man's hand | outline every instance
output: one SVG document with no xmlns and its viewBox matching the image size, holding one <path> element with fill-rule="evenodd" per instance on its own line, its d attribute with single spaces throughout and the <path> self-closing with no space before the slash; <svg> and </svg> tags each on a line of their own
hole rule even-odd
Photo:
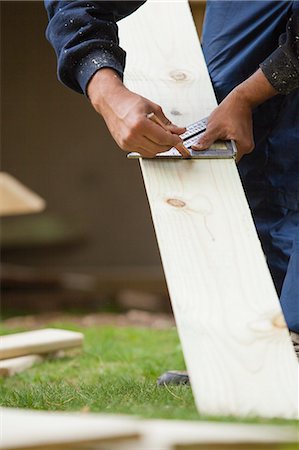
<svg viewBox="0 0 299 450">
<path fill-rule="evenodd" d="M 228 140 L 232 139 L 236 141 L 237 149 L 237 162 L 246 154 L 252 152 L 254 145 L 252 119 L 252 111 L 256 106 L 277 94 L 277 92 L 270 84 L 260 69 L 256 73 L 234 89 L 220 104 L 209 117 L 207 128 L 205 132 L 201 137 L 198 144 L 191 147 L 195 150 L 203 150 L 208 148 L 217 140 Z"/>
<path fill-rule="evenodd" d="M 93 77 L 88 86 L 88 95 L 93 106 L 96 111 L 103 116 L 109 130 L 120 148 L 126 151 L 135 151 L 146 157 L 153 157 L 158 153 L 166 151 L 182 142 L 179 135 L 185 132 L 185 128 L 175 126 L 166 118 L 160 106 L 128 90 L 123 84 L 114 70 L 107 68 L 98 71 Z M 145 116 L 153 111 L 167 127 L 169 131 L 165 131 L 162 127 L 154 123 Z"/>
<path fill-rule="evenodd" d="M 243 155 L 252 151 L 254 146 L 252 123 L 252 111 L 250 105 L 243 99 L 239 97 L 237 92 L 232 91 L 214 111 L 209 118 L 206 131 L 202 136 L 198 144 L 191 147 L 195 150 L 203 150 L 208 148 L 217 140 L 235 140 L 237 148 L 237 161 L 241 159 Z"/>
</svg>

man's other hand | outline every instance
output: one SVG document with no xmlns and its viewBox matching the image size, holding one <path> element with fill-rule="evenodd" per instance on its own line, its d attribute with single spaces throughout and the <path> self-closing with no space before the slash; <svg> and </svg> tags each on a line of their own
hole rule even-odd
<svg viewBox="0 0 299 450">
<path fill-rule="evenodd" d="M 237 91 L 233 90 L 213 112 L 209 118 L 206 131 L 204 133 L 201 137 L 197 145 L 191 146 L 195 150 L 204 150 L 208 148 L 217 140 L 235 140 L 237 148 L 237 162 L 241 159 L 243 155 L 251 152 L 254 147 L 252 119 L 252 109 L 246 100 L 239 96 Z"/>
<path fill-rule="evenodd" d="M 185 128 L 175 126 L 166 118 L 160 106 L 128 90 L 123 84 L 116 72 L 108 68 L 99 70 L 93 77 L 90 82 L 87 90 L 88 96 L 95 110 L 102 115 L 112 136 L 122 150 L 127 151 L 139 152 L 142 156 L 152 158 L 158 153 L 166 151 L 182 142 L 179 135 L 185 132 Z M 147 115 L 153 111 L 167 127 L 168 131 L 166 131 L 160 126 L 148 119 Z"/>
<path fill-rule="evenodd" d="M 236 141 L 237 149 L 237 162 L 246 154 L 251 152 L 254 148 L 252 117 L 252 111 L 255 107 L 264 102 L 278 93 L 269 82 L 263 73 L 261 68 L 250 77 L 234 89 L 220 104 L 213 112 L 209 118 L 206 131 L 201 137 L 197 145 L 191 147 L 195 150 L 203 150 L 208 148 L 217 140 L 228 140 L 232 139 Z"/>
</svg>

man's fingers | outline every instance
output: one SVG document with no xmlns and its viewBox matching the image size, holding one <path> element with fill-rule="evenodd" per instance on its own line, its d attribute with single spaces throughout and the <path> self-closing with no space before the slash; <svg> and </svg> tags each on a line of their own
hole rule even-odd
<svg viewBox="0 0 299 450">
<path fill-rule="evenodd" d="M 190 158 L 191 155 L 190 154 L 189 150 L 181 143 L 175 146 L 175 147 L 184 158 Z"/>
<path fill-rule="evenodd" d="M 169 146 L 165 146 L 157 145 L 157 144 L 153 142 L 145 136 L 144 135 L 140 141 L 139 140 L 141 148 L 146 150 L 146 151 L 151 153 L 155 156 L 158 153 L 167 152 L 165 151 L 169 150 Z M 188 150 L 180 143 L 175 146 L 180 153 L 183 157 L 190 157 L 190 154 Z"/>
<path fill-rule="evenodd" d="M 141 136 L 138 143 L 139 147 L 142 152 L 144 151 L 147 153 L 149 153 L 154 157 L 157 153 L 161 153 L 166 151 L 170 148 L 169 146 L 165 146 L 159 145 L 151 140 L 145 136 Z M 143 152 L 142 154 L 144 157 Z"/>
<path fill-rule="evenodd" d="M 131 121 L 130 126 L 125 128 L 121 134 L 121 139 L 119 139 L 120 146 L 125 150 L 131 149 L 139 152 L 143 156 L 148 157 L 152 157 L 159 153 L 164 152 L 175 146 L 183 157 L 189 157 L 190 155 L 189 151 L 185 148 L 182 140 L 179 135 L 185 133 L 185 128 L 173 125 L 164 115 L 161 108 L 155 105 L 151 113 L 143 116 L 135 117 L 135 119 Z"/>
<path fill-rule="evenodd" d="M 155 113 L 158 118 L 163 124 L 170 132 L 178 135 L 183 134 L 186 130 L 186 128 L 184 127 L 180 127 L 172 123 L 164 114 L 162 108 L 158 108 L 158 109 Z"/>
<path fill-rule="evenodd" d="M 150 120 L 148 120 L 146 125 L 148 130 L 146 136 L 151 140 L 157 144 L 170 145 L 169 148 L 174 147 L 179 151 L 182 156 L 187 158 L 190 157 L 190 153 L 184 145 L 182 139 L 177 136 L 185 131 L 185 128 L 179 128 L 173 125 L 167 125 L 158 117 L 158 123 Z M 171 133 L 171 128 L 176 130 L 179 133 L 177 134 Z M 164 121 L 170 123 L 167 118 L 163 115 Z"/>
<path fill-rule="evenodd" d="M 204 150 L 209 148 L 219 137 L 216 133 L 211 133 L 207 131 L 201 136 L 201 137 L 198 143 L 192 146 L 192 149 L 197 150 Z"/>
<path fill-rule="evenodd" d="M 173 134 L 169 131 L 167 131 L 160 126 L 150 120 L 146 119 L 142 125 L 142 134 L 148 138 L 152 141 L 159 145 L 165 145 L 171 147 L 175 146 L 182 141 L 177 134 Z"/>
<path fill-rule="evenodd" d="M 169 125 L 167 127 L 170 132 L 174 134 L 180 135 L 186 132 L 186 127 L 180 127 L 173 124 Z"/>
</svg>

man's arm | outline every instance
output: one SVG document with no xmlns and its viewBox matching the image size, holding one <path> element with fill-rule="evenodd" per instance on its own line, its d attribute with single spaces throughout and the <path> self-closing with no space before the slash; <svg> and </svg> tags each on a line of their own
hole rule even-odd
<svg viewBox="0 0 299 450">
<path fill-rule="evenodd" d="M 57 57 L 57 70 L 60 81 L 74 90 L 85 94 L 88 83 L 93 75 L 100 69 L 104 67 L 113 68 L 122 79 L 125 62 L 125 51 L 119 45 L 117 21 L 133 12 L 145 2 L 143 1 L 61 1 L 45 0 L 45 4 L 49 21 L 46 33 L 47 38 L 55 50 Z"/>
<path fill-rule="evenodd" d="M 287 24 L 286 32 L 280 36 L 279 42 L 279 46 L 260 66 L 261 69 L 271 85 L 280 93 L 285 95 L 290 93 L 293 90 L 299 87 L 299 1 L 293 1 L 293 5 L 292 7 L 293 13 Z"/>
<path fill-rule="evenodd" d="M 256 73 L 235 88 L 220 104 L 213 112 L 209 118 L 207 129 L 196 146 L 192 147 L 196 150 L 203 150 L 209 147 L 218 139 L 235 139 L 238 150 L 237 160 L 240 160 L 244 154 L 249 153 L 253 150 L 254 146 L 252 123 L 252 112 L 255 107 L 278 94 L 288 94 L 299 87 L 299 2 L 294 2 L 293 13 L 287 24 L 286 33 L 279 37 L 279 47 L 262 63 Z"/>
<path fill-rule="evenodd" d="M 166 118 L 160 106 L 128 90 L 122 83 L 123 73 L 125 62 L 125 52 L 119 47 L 118 30 L 116 21 L 135 11 L 145 1 L 45 1 L 49 22 L 46 35 L 56 52 L 58 63 L 58 77 L 66 85 L 76 91 L 87 95 L 96 111 L 103 117 L 112 135 L 120 147 L 126 151 L 136 151 L 147 157 L 154 157 L 157 153 L 165 151 L 181 142 L 179 135 L 186 129 L 177 127 Z M 168 132 L 146 118 L 147 113 L 155 113 L 168 127 Z"/>
</svg>

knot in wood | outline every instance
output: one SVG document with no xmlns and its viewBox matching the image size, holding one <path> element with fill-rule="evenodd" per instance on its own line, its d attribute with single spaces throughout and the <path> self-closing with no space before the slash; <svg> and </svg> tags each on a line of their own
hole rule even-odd
<svg viewBox="0 0 299 450">
<path fill-rule="evenodd" d="M 168 198 L 167 203 L 170 205 L 174 207 L 181 208 L 182 208 L 187 205 L 186 204 L 184 201 L 178 199 L 172 198 L 170 199 L 169 200 Z"/>
<path fill-rule="evenodd" d="M 177 70 L 175 70 L 170 72 L 170 77 L 174 80 L 178 82 L 180 82 L 184 81 L 188 79 L 188 75 L 185 72 Z"/>
<path fill-rule="evenodd" d="M 172 115 L 177 116 L 182 115 L 182 113 L 177 110 L 173 109 L 172 108 L 171 113 Z"/>
</svg>

